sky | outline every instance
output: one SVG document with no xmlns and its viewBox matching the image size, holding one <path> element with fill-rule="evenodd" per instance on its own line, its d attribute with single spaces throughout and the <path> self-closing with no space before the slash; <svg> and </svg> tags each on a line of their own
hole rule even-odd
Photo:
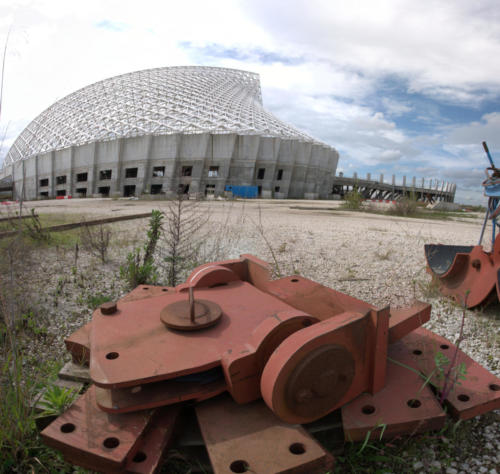
<svg viewBox="0 0 500 474">
<path fill-rule="evenodd" d="M 0 0 L 0 58 L 6 45 L 4 77 L 0 116 L 0 163 L 18 135 L 31 120 L 56 101 L 84 86 L 115 75 L 148 68 L 185 65 L 221 66 L 251 71 L 260 74 L 264 106 L 276 116 L 337 149 L 340 155 L 338 169 L 346 176 L 384 175 L 386 182 L 395 174 L 399 183 L 403 175 L 457 183 L 456 202 L 485 204 L 481 185 L 488 161 L 480 143 L 485 140 L 500 167 L 500 8 L 498 0 L 286 0 L 184 0 L 180 1 L 124 0 Z"/>
</svg>

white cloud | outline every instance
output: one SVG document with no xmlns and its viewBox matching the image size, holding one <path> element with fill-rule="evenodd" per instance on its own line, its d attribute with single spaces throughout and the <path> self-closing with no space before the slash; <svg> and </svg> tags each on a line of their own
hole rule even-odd
<svg viewBox="0 0 500 474">
<path fill-rule="evenodd" d="M 491 20 L 497 15 L 498 3 L 493 0 L 477 3 L 468 1 L 444 2 L 436 0 L 384 0 L 380 1 L 362 0 L 355 2 L 348 0 L 305 0 L 268 2 L 263 0 L 253 0 L 245 3 L 248 12 L 262 25 L 272 31 L 275 41 L 293 45 L 302 52 L 329 59 L 340 68 L 348 67 L 369 76 L 395 74 L 408 80 L 411 90 L 451 99 L 469 102 L 477 99 L 477 95 L 471 93 L 476 89 L 493 90 L 496 94 L 500 89 L 500 62 L 491 60 L 500 54 L 500 23 Z"/>
</svg>

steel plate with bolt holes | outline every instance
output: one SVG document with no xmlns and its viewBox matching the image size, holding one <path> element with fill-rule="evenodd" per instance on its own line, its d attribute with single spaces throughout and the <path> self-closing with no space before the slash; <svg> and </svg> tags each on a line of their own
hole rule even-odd
<svg viewBox="0 0 500 474">
<path fill-rule="evenodd" d="M 394 358 L 407 357 L 412 365 L 426 376 L 431 376 L 430 381 L 440 392 L 443 388 L 444 382 L 443 375 L 449 371 L 449 364 L 444 364 L 440 369 L 436 365 L 436 354 L 441 352 L 451 363 L 454 359 L 454 368 L 451 373 L 450 381 L 454 379 L 461 367 L 466 368 L 462 378 L 458 379 L 456 384 L 452 385 L 453 389 L 449 393 L 446 399 L 446 404 L 452 416 L 457 419 L 468 419 L 495 409 L 500 408 L 500 379 L 491 373 L 460 350 L 456 351 L 456 346 L 446 339 L 424 328 L 418 328 L 403 339 L 404 345 L 396 347 L 397 351 Z"/>
<path fill-rule="evenodd" d="M 279 420 L 266 406 L 261 400 L 245 405 L 238 405 L 228 396 L 222 395 L 214 399 L 206 401 L 196 406 L 197 417 L 215 474 L 227 474 L 249 472 L 256 474 L 290 473 L 299 474 L 324 473 L 333 467 L 333 457 L 327 452 L 300 426 L 287 424 Z"/>
<path fill-rule="evenodd" d="M 382 436 L 386 439 L 392 438 L 398 435 L 409 434 L 443 428 L 446 416 L 429 385 L 425 383 L 424 377 L 411 366 L 411 356 L 405 357 L 404 350 L 395 350 L 397 346 L 405 345 L 403 340 L 389 347 L 389 360 L 387 369 L 386 386 L 375 395 L 363 394 L 341 408 L 345 440 L 353 441 L 362 441 L 368 436 L 372 439 L 378 439 Z"/>
<path fill-rule="evenodd" d="M 138 449 L 134 456 L 128 459 L 125 470 L 126 473 L 143 474 L 152 474 L 158 471 L 161 466 L 162 461 L 173 440 L 174 431 L 182 408 L 178 405 L 164 408 L 157 411 L 145 435 L 140 441 Z"/>
<path fill-rule="evenodd" d="M 124 387 L 163 380 L 206 370 L 220 365 L 223 354 L 227 352 L 249 352 L 247 345 L 252 334 L 257 327 L 268 319 L 278 323 L 284 319 L 278 315 L 283 314 L 288 318 L 295 317 L 308 319 L 308 315 L 257 289 L 247 282 L 233 281 L 222 286 L 196 289 L 196 298 L 215 302 L 222 310 L 222 317 L 217 325 L 200 331 L 192 332 L 180 332 L 168 329 L 160 319 L 161 311 L 169 304 L 188 299 L 187 291 L 179 291 L 141 301 L 118 302 L 118 310 L 112 315 L 104 315 L 97 309 L 92 316 L 90 376 L 96 385 L 106 388 Z"/>
<path fill-rule="evenodd" d="M 41 436 L 46 444 L 57 449 L 71 462 L 87 468 L 104 472 L 112 472 L 123 471 L 126 463 L 134 457 L 138 450 L 140 440 L 150 423 L 154 412 L 150 411 L 144 411 L 127 414 L 118 415 L 106 413 L 98 408 L 95 399 L 95 391 L 92 385 L 68 410 L 42 431 Z"/>
</svg>

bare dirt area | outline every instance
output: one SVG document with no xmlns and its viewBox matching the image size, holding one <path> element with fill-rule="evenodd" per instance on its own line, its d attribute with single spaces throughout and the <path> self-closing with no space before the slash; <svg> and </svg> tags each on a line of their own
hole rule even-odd
<svg viewBox="0 0 500 474">
<path fill-rule="evenodd" d="M 427 327 L 455 343 L 459 335 L 463 312 L 461 306 L 437 294 L 425 269 L 424 243 L 435 243 L 473 245 L 477 243 L 482 223 L 482 216 L 445 220 L 408 218 L 342 210 L 338 202 L 277 200 L 233 201 L 212 200 L 199 203 L 193 212 L 207 220 L 196 239 L 199 245 L 195 264 L 253 254 L 271 263 L 275 276 L 299 274 L 379 307 L 408 305 L 417 299 L 433 303 L 432 317 Z M 90 319 L 94 308 L 103 301 L 118 299 L 128 291 L 126 282 L 120 278 L 120 266 L 124 264 L 128 253 L 144 246 L 149 219 L 137 219 L 108 225 L 111 235 L 107 261 L 103 263 L 98 256 L 82 246 L 77 231 L 57 245 L 45 245 L 30 253 L 29 262 L 23 270 L 23 287 L 31 314 L 25 328 L 24 346 L 27 374 L 35 374 L 41 365 L 70 359 L 64 349 L 63 339 Z M 455 425 L 451 422 L 446 431 L 387 443 L 370 443 L 360 454 L 359 447 L 346 446 L 345 454 L 338 459 L 338 472 L 430 472 L 457 473 L 482 472 L 494 474 L 500 462 L 500 440 L 499 413 L 493 413 Z M 121 215 L 137 214 L 156 209 L 169 213 L 170 202 L 121 199 L 74 199 L 23 203 L 26 210 L 33 209 L 40 215 L 62 215 L 69 222 Z M 496 375 L 500 375 L 500 309 L 499 305 L 480 310 L 465 311 L 464 339 L 460 348 Z M 168 251 L 162 235 L 159 240 L 155 260 L 158 270 L 158 284 L 165 284 Z M 189 472 L 189 462 L 184 470 L 168 470 L 164 472 Z M 185 278 L 190 268 L 186 267 L 180 277 Z"/>
</svg>

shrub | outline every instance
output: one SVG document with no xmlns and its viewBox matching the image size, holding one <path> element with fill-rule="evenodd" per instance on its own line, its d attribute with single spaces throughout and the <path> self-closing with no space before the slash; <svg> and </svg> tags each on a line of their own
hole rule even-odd
<svg viewBox="0 0 500 474">
<path fill-rule="evenodd" d="M 344 202 L 342 205 L 343 208 L 353 210 L 359 210 L 361 207 L 364 199 L 362 195 L 356 187 L 345 195 Z"/>
<path fill-rule="evenodd" d="M 161 211 L 153 210 L 150 220 L 147 235 L 147 240 L 144 246 L 144 256 L 141 258 L 141 251 L 139 248 L 127 255 L 127 260 L 126 264 L 120 267 L 120 277 L 126 281 L 131 289 L 141 284 L 152 284 L 156 283 L 158 277 L 156 267 L 154 264 L 154 255 L 157 243 L 160 236 L 163 216 Z"/>
</svg>

